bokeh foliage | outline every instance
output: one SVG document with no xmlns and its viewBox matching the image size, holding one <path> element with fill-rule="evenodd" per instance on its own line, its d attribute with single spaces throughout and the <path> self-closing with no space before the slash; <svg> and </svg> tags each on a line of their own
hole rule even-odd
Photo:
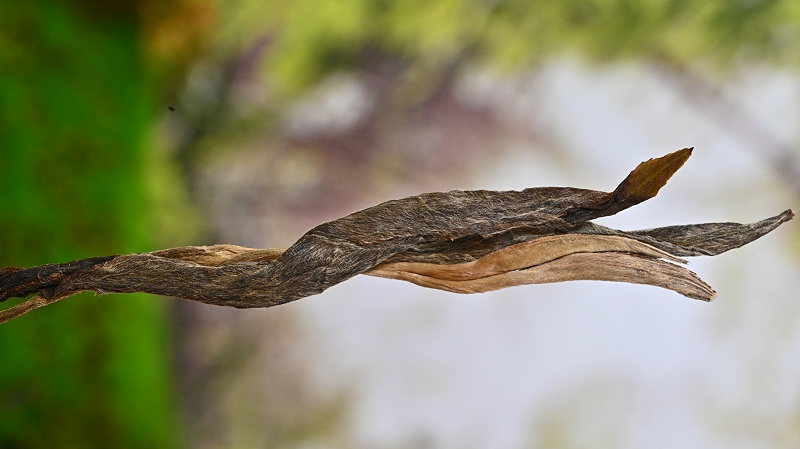
<svg viewBox="0 0 800 449">
<path fill-rule="evenodd" d="M 197 61 L 224 66 L 258 39 L 268 40 L 260 74 L 273 91 L 299 95 L 336 70 L 356 71 L 375 57 L 411 65 L 446 65 L 463 60 L 507 69 L 526 67 L 558 54 L 576 54 L 597 61 L 637 58 L 656 59 L 682 65 L 700 61 L 723 67 L 755 60 L 794 65 L 800 37 L 800 2 L 793 0 L 712 0 L 697 2 L 685 0 L 351 0 L 235 1 L 205 0 L 84 2 L 42 1 L 0 3 L 0 265 L 24 266 L 105 254 L 152 249 L 154 208 L 147 193 L 150 157 L 144 147 L 161 94 L 170 89 L 152 73 L 171 74 L 176 85 L 179 69 Z M 177 441 L 169 362 L 168 330 L 162 300 L 128 295 L 122 302 L 112 297 L 82 297 L 57 304 L 0 327 L 0 447 L 171 447 Z"/>
<path fill-rule="evenodd" d="M 154 107 L 151 79 L 139 53 L 137 24 L 124 10 L 108 11 L 77 7 L 69 2 L 5 2 L 0 8 L 0 188 L 0 265 L 26 266 L 109 253 L 140 251 L 149 249 L 150 218 L 143 149 Z M 124 298 L 83 296 L 0 327 L 0 446 L 6 448 L 173 447 L 176 433 L 170 379 L 166 320 L 162 300 L 138 295 Z"/>
<path fill-rule="evenodd" d="M 714 0 L 695 2 L 684 0 L 589 0 L 546 1 L 512 0 L 405 0 L 295 0 L 291 2 L 260 2 L 256 0 L 239 0 L 234 8 L 221 7 L 220 39 L 215 42 L 224 53 L 248 41 L 247 36 L 269 36 L 271 47 L 265 60 L 264 76 L 288 91 L 302 91 L 333 70 L 358 68 L 365 53 L 376 52 L 408 60 L 442 61 L 468 54 L 478 63 L 508 68 L 526 67 L 552 56 L 568 53 L 599 61 L 605 61 L 629 58 L 662 59 L 678 64 L 688 64 L 699 60 L 723 68 L 750 61 L 770 61 L 780 64 L 796 65 L 796 46 L 800 39 L 800 4 L 791 0 L 758 0 L 748 1 Z"/>
</svg>

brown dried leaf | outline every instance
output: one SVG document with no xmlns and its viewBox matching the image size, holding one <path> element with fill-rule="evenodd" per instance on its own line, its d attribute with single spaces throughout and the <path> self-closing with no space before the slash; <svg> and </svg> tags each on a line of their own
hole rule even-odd
<svg viewBox="0 0 800 449">
<path fill-rule="evenodd" d="M 659 259 L 682 262 L 677 256 L 712 255 L 746 244 L 793 217 L 792 211 L 749 225 L 726 223 L 679 226 L 627 232 L 610 229 L 588 222 L 592 219 L 613 214 L 653 197 L 691 155 L 690 148 L 639 164 L 612 193 L 565 187 L 532 188 L 521 191 L 466 191 L 436 192 L 390 201 L 315 227 L 285 251 L 276 249 L 252 249 L 229 245 L 173 248 L 150 253 L 100 257 L 23 269 L 9 268 L 0 270 L 0 300 L 37 294 L 34 298 L 0 313 L 0 323 L 81 291 L 112 292 L 143 292 L 184 298 L 211 304 L 244 308 L 273 306 L 316 294 L 359 273 L 410 280 L 421 285 L 461 292 L 479 292 L 521 284 L 583 279 L 644 283 L 669 288 L 693 298 L 710 300 L 714 292 L 690 271 Z"/>
</svg>

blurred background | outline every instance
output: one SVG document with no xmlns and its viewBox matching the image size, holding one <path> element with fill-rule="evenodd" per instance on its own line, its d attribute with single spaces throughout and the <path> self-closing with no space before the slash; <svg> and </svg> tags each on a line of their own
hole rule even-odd
<svg viewBox="0 0 800 449">
<path fill-rule="evenodd" d="M 483 188 L 496 190 L 555 185 L 611 190 L 641 161 L 692 145 L 696 153 L 657 198 L 599 223 L 623 229 L 715 221 L 753 222 L 797 205 L 800 197 L 800 3 L 790 0 L 709 1 L 625 0 L 273 0 L 47 1 L 0 3 L 0 266 L 23 266 L 193 244 L 229 243 L 257 247 L 286 247 L 312 226 L 382 201 L 428 191 Z M 0 326 L 0 448 L 641 448 L 794 448 L 800 446 L 800 322 L 797 226 L 791 222 L 761 240 L 712 259 L 692 259 L 690 266 L 718 290 L 718 299 L 707 305 L 653 287 L 591 282 L 518 287 L 482 295 L 460 296 L 361 275 L 314 297 L 266 310 L 236 310 L 144 295 L 79 295 Z"/>
</svg>

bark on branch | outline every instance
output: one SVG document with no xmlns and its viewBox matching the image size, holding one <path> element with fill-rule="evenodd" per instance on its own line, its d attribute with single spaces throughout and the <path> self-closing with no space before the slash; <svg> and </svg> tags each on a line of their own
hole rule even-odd
<svg viewBox="0 0 800 449">
<path fill-rule="evenodd" d="M 580 280 L 600 280 L 647 284 L 669 289 L 691 298 L 709 301 L 716 293 L 693 273 L 680 265 L 686 262 L 678 257 L 718 254 L 756 240 L 794 216 L 791 210 L 753 224 L 719 223 L 674 226 L 629 232 L 598 226 L 588 220 L 611 215 L 655 196 L 659 190 L 692 154 L 690 147 L 638 165 L 613 192 L 554 187 L 532 188 L 519 191 L 458 191 L 429 193 L 387 202 L 315 227 L 287 249 L 253 249 L 230 245 L 174 248 L 147 253 L 99 257 L 23 269 L 11 267 L 0 269 L 0 302 L 8 298 L 34 296 L 23 303 L 0 312 L 0 323 L 82 291 L 94 291 L 99 294 L 141 292 L 184 298 L 211 304 L 242 308 L 275 306 L 319 293 L 358 274 L 404 280 L 426 287 L 461 293 L 483 292 L 517 285 Z"/>
</svg>

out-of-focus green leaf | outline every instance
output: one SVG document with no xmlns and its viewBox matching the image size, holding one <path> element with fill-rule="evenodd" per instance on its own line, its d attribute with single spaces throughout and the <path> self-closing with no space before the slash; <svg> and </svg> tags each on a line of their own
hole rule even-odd
<svg viewBox="0 0 800 449">
<path fill-rule="evenodd" d="M 769 0 L 742 2 L 711 0 L 702 2 L 658 0 L 592 0 L 540 1 L 518 0 L 490 1 L 460 0 L 298 0 L 265 4 L 254 0 L 242 0 L 235 8 L 219 7 L 224 19 L 219 32 L 226 47 L 250 40 L 256 36 L 269 37 L 271 44 L 265 66 L 266 77 L 278 87 L 290 91 L 303 90 L 333 70 L 357 67 L 364 50 L 382 52 L 400 58 L 446 58 L 470 50 L 483 62 L 519 68 L 557 54 L 575 53 L 600 61 L 639 57 L 664 58 L 680 63 L 698 60 L 724 65 L 741 62 L 742 58 L 766 59 L 782 64 L 796 64 L 795 50 L 800 42 L 800 6 L 792 0 Z"/>
<path fill-rule="evenodd" d="M 136 20 L 122 13 L 103 18 L 79 3 L 41 1 L 3 4 L 0 8 L 0 212 L 0 258 L 3 264 L 22 265 L 49 260 L 63 260 L 100 251 L 124 252 L 147 249 L 151 222 L 145 185 L 144 144 L 153 105 L 151 81 L 140 57 Z M 132 447 L 169 447 L 175 444 L 174 418 L 165 313 L 160 302 L 141 295 L 132 301 L 116 302 L 113 297 L 87 298 L 85 304 L 67 304 L 0 330 L 0 447 L 51 448 Z"/>
</svg>

